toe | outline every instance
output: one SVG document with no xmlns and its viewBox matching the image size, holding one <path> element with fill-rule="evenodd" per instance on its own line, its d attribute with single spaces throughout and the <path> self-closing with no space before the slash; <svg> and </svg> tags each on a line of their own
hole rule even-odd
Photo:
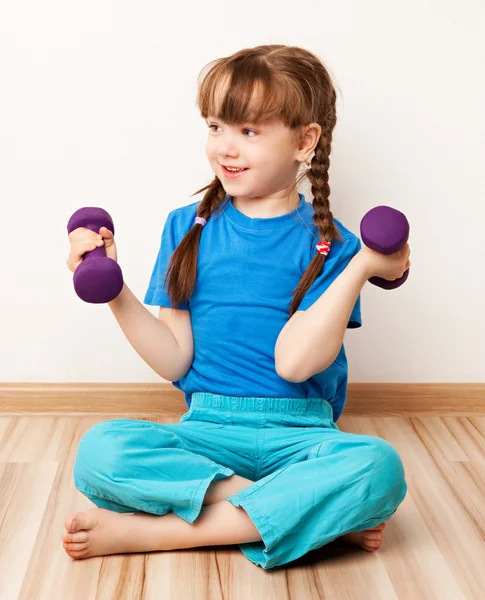
<svg viewBox="0 0 485 600">
<path fill-rule="evenodd" d="M 66 551 L 71 552 L 83 551 L 87 548 L 87 544 L 85 543 L 64 543 L 63 545 Z"/>
<path fill-rule="evenodd" d="M 384 529 L 386 526 L 386 522 L 383 522 L 377 526 L 369 529 L 368 531 L 372 531 L 379 530 L 379 531 L 384 530 Z"/>
<path fill-rule="evenodd" d="M 83 530 L 80 531 L 72 533 L 67 533 L 62 537 L 63 542 L 70 543 L 83 543 L 87 541 L 89 536 L 87 532 Z"/>
<path fill-rule="evenodd" d="M 97 517 L 95 515 L 95 511 L 90 512 L 83 512 L 77 513 L 70 518 L 69 517 L 66 521 L 65 527 L 67 531 L 73 533 L 82 530 L 88 530 L 93 529 L 96 525 L 98 521 Z"/>
<path fill-rule="evenodd" d="M 86 548 L 85 550 L 77 552 L 73 552 L 75 551 L 69 553 L 70 558 L 75 559 L 79 559 L 88 558 L 89 556 L 88 550 Z"/>
<path fill-rule="evenodd" d="M 65 551 L 68 556 L 73 559 L 82 558 L 87 556 L 89 552 L 87 547 L 84 545 L 77 545 L 80 547 L 76 548 L 65 548 Z"/>
<path fill-rule="evenodd" d="M 369 540 L 373 540 L 382 539 L 383 535 L 382 531 L 366 531 L 364 535 L 363 534 L 364 539 Z"/>
<path fill-rule="evenodd" d="M 79 526 L 78 517 L 80 513 L 77 513 L 67 518 L 65 522 L 65 529 L 69 532 L 73 532 L 77 531 L 82 528 L 80 527 Z"/>
<path fill-rule="evenodd" d="M 364 548 L 369 551 L 373 551 L 377 550 L 380 546 L 380 542 L 376 541 L 366 541 L 364 544 Z"/>
</svg>

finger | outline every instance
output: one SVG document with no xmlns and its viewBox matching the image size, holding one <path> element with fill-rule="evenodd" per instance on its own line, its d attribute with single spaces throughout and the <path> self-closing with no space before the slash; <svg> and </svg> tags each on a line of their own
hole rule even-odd
<svg viewBox="0 0 485 600">
<path fill-rule="evenodd" d="M 111 247 L 112 248 L 108 247 L 106 249 L 106 255 L 107 257 L 112 259 L 117 262 L 117 254 L 115 249 Z"/>
<path fill-rule="evenodd" d="M 104 245 L 104 240 L 102 239 L 92 241 L 89 240 L 82 243 L 78 243 L 72 246 L 66 262 L 71 271 L 74 271 L 77 265 L 81 263 L 85 254 L 92 251 L 98 247 Z"/>
<path fill-rule="evenodd" d="M 78 265 L 82 262 L 82 258 L 78 256 L 70 253 L 66 262 L 67 265 L 69 269 L 73 272 L 74 272 Z"/>
<path fill-rule="evenodd" d="M 72 263 L 69 258 L 68 258 L 66 262 L 67 265 L 70 271 L 74 272 L 73 264 Z"/>
<path fill-rule="evenodd" d="M 109 229 L 105 227 L 101 227 L 98 233 L 104 237 L 111 238 L 113 237 L 113 232 L 109 230 Z"/>
<path fill-rule="evenodd" d="M 98 247 L 104 244 L 103 240 L 98 240 L 97 242 L 87 241 L 81 244 L 74 246 L 71 250 L 70 257 L 74 260 L 79 260 L 84 254 L 93 250 Z"/>
<path fill-rule="evenodd" d="M 89 246 L 89 244 L 93 245 L 100 246 L 104 244 L 104 240 L 102 236 L 100 235 L 94 235 L 86 242 Z"/>
<path fill-rule="evenodd" d="M 112 232 L 108 230 L 104 230 L 107 232 L 105 235 L 103 231 L 103 240 L 104 244 L 107 249 L 115 245 L 114 238 Z"/>
<path fill-rule="evenodd" d="M 92 231 L 88 231 L 90 232 L 84 235 L 79 239 L 71 241 L 71 246 L 74 248 L 81 248 L 87 245 L 99 245 L 103 243 L 103 236 Z"/>
<path fill-rule="evenodd" d="M 78 227 L 70 232 L 68 235 L 69 239 L 76 238 L 81 235 L 82 235 L 86 232 L 92 231 L 88 229 L 83 227 Z"/>
</svg>

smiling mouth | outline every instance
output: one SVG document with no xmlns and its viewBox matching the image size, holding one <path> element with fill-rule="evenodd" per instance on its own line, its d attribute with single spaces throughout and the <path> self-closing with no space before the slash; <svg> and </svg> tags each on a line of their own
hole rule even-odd
<svg viewBox="0 0 485 600">
<path fill-rule="evenodd" d="M 221 165 L 223 172 L 226 176 L 232 177 L 236 177 L 241 175 L 246 171 L 250 169 L 248 168 L 247 168 L 237 171 L 232 171 L 226 168 L 225 166 Z"/>
</svg>

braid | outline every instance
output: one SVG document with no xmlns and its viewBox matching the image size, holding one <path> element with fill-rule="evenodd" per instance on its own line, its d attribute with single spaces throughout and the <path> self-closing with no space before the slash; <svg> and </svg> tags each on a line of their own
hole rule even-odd
<svg viewBox="0 0 485 600">
<path fill-rule="evenodd" d="M 318 229 L 320 241 L 331 242 L 335 239 L 342 240 L 341 234 L 335 225 L 329 202 L 330 188 L 328 183 L 329 177 L 330 156 L 333 124 L 325 133 L 323 131 L 315 149 L 310 168 L 307 175 L 311 183 L 311 190 L 313 197 L 312 205 L 314 210 L 313 222 Z M 303 298 L 322 270 L 325 262 L 326 256 L 317 251 L 304 273 L 294 293 L 290 306 L 290 317 L 295 313 Z"/>
<path fill-rule="evenodd" d="M 171 256 L 164 280 L 164 286 L 168 281 L 167 292 L 171 300 L 172 308 L 177 308 L 181 302 L 188 302 L 194 291 L 197 275 L 198 253 L 203 227 L 200 223 L 195 223 L 181 241 Z M 209 185 L 202 188 L 192 195 L 195 195 L 207 189 L 207 191 L 199 205 L 197 215 L 208 221 L 211 216 L 223 203 L 226 193 L 219 178 L 215 177 Z"/>
</svg>

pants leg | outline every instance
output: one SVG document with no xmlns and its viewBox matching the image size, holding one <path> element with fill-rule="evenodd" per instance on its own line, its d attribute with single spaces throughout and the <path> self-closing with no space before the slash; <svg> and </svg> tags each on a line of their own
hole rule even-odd
<svg viewBox="0 0 485 600">
<path fill-rule="evenodd" d="M 199 515 L 207 489 L 212 482 L 235 474 L 234 470 L 215 461 L 218 457 L 225 461 L 226 456 L 225 449 L 220 444 L 220 433 L 223 423 L 206 421 L 194 422 L 194 411 L 189 411 L 182 418 L 179 424 L 160 424 L 149 421 L 126 419 L 117 419 L 100 422 L 86 432 L 78 446 L 73 472 L 75 487 L 99 507 L 118 512 L 144 512 L 161 515 L 172 512 L 192 524 Z M 239 456 L 229 454 L 228 464 L 231 455 L 239 471 L 246 473 L 251 468 Z"/>
<path fill-rule="evenodd" d="M 248 514 L 262 536 L 262 542 L 241 544 L 240 548 L 249 560 L 266 569 L 285 564 L 350 532 L 371 528 L 390 518 L 404 498 L 407 490 L 402 462 L 393 446 L 381 438 L 331 431 L 322 434 L 312 430 L 294 433 L 300 437 L 307 435 L 309 443 L 317 435 L 324 439 L 310 447 L 310 451 L 300 450 L 301 462 L 293 462 L 266 476 L 226 500 L 237 506 L 241 506 Z M 266 450 L 271 452 L 271 446 L 268 442 Z"/>
<path fill-rule="evenodd" d="M 285 564 L 350 532 L 368 529 L 388 520 L 405 498 L 407 490 L 403 465 L 397 450 L 386 440 L 373 436 L 341 432 L 333 421 L 331 405 L 323 399 L 300 399 L 300 405 L 293 399 L 279 399 L 281 406 L 279 410 L 275 404 L 270 412 L 261 407 L 269 426 L 265 427 L 260 441 L 262 461 L 256 482 L 225 500 L 245 510 L 261 534 L 262 541 L 240 545 L 241 550 L 249 560 L 266 569 Z"/>
</svg>

